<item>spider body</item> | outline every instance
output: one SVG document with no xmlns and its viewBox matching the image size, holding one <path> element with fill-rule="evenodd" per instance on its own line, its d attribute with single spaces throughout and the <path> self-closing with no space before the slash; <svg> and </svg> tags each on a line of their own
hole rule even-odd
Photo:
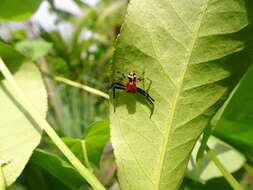
<svg viewBox="0 0 253 190">
<path fill-rule="evenodd" d="M 146 98 L 151 105 L 152 107 L 150 118 L 152 116 L 154 107 L 154 102 L 155 100 L 149 95 L 148 91 L 152 83 L 150 79 L 148 80 L 150 81 L 148 90 L 142 89 L 137 86 L 137 80 L 142 81 L 143 81 L 143 89 L 144 87 L 144 77 L 142 78 L 137 79 L 136 75 L 134 72 L 130 72 L 127 76 L 127 81 L 124 86 L 124 84 L 118 82 L 114 82 L 112 85 L 113 93 L 113 100 L 114 100 L 116 96 L 115 91 L 116 89 L 120 90 L 124 90 L 128 93 L 138 93 L 146 97 Z M 124 74 L 121 75 L 124 77 L 120 79 L 126 78 Z M 114 112 L 115 110 L 115 103 L 114 105 Z"/>
<path fill-rule="evenodd" d="M 126 92 L 132 93 L 136 93 L 137 91 L 137 87 L 136 83 L 133 83 L 127 82 L 125 88 Z"/>
<path fill-rule="evenodd" d="M 126 82 L 125 88 L 126 92 L 135 93 L 137 92 L 136 78 L 136 74 L 134 72 L 130 72 L 127 77 L 128 79 L 127 84 Z"/>
</svg>

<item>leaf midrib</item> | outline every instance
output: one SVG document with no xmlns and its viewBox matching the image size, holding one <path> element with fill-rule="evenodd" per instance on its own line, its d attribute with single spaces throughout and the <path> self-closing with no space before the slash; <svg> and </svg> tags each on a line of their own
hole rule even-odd
<svg viewBox="0 0 253 190">
<path fill-rule="evenodd" d="M 196 41 L 197 41 L 200 28 L 208 6 L 209 0 L 206 0 L 206 4 L 203 7 L 202 11 L 202 15 L 200 19 L 199 18 L 199 22 L 195 28 L 196 32 L 193 39 L 191 48 L 190 49 L 187 61 L 187 63 L 183 72 L 177 89 L 176 90 L 176 94 L 174 102 L 172 106 L 171 112 L 170 112 L 167 130 L 165 134 L 165 143 L 163 144 L 162 151 L 159 163 L 157 180 L 154 182 L 155 186 L 154 186 L 156 190 L 159 190 L 160 186 L 160 182 L 164 163 L 167 149 L 167 147 L 170 141 L 170 138 L 169 138 L 172 126 L 174 119 L 175 113 L 177 106 L 178 100 L 180 96 L 184 80 L 187 70 L 188 66 L 190 62 L 195 45 Z"/>
</svg>

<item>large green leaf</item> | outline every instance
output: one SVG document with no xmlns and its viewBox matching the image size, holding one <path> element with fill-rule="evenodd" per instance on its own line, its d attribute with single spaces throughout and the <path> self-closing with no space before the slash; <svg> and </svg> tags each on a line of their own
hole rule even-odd
<svg viewBox="0 0 253 190">
<path fill-rule="evenodd" d="M 253 80 L 253 67 L 252 65 L 240 82 L 234 93 L 232 94 L 231 98 L 215 128 L 214 133 L 217 136 L 236 147 L 247 155 L 253 160 L 253 139 L 252 141 L 253 133 L 253 92 L 252 86 Z"/>
<path fill-rule="evenodd" d="M 115 114 L 111 104 L 111 133 L 113 146 L 115 151 L 119 179 L 122 190 L 170 190 L 179 189 L 191 151 L 203 128 L 207 125 L 229 91 L 228 82 L 232 80 L 232 64 L 231 57 L 235 57 L 233 54 L 243 49 L 245 44 L 240 38 L 239 31 L 248 25 L 246 9 L 243 0 L 198 0 L 194 1 L 186 0 L 132 0 L 129 6 L 127 15 L 117 42 L 112 69 L 117 76 L 117 70 L 126 74 L 133 69 L 140 78 L 145 69 L 145 76 L 151 79 L 152 83 L 149 93 L 155 100 L 154 113 L 150 119 L 151 107 L 144 97 L 138 94 L 133 94 L 116 91 L 116 109 Z"/>
<path fill-rule="evenodd" d="M 71 189 L 78 189 L 81 185 L 85 183 L 85 182 L 80 174 L 67 162 L 63 160 L 59 157 L 58 156 L 48 152 L 38 149 L 37 149 L 31 158 L 31 162 L 42 168 L 49 173 L 55 177 Z"/>
<path fill-rule="evenodd" d="M 16 21 L 28 19 L 36 10 L 38 7 L 41 1 L 42 0 L 21 0 L 23 1 L 17 0 L 1 0 L 0 5 L 0 22 L 3 21 Z"/>
<path fill-rule="evenodd" d="M 6 183 L 8 185 L 15 181 L 18 176 L 19 176 L 32 153 L 35 147 L 39 144 L 41 137 L 41 130 L 35 125 L 21 106 L 17 102 L 11 93 L 10 88 L 5 80 L 0 81 L 0 113 L 1 117 L 0 124 L 0 159 L 7 164 L 3 167 L 3 171 Z M 28 98 L 31 102 L 44 117 L 46 116 L 47 104 L 47 95 L 41 78 L 40 73 L 33 63 L 23 63 L 15 74 L 14 76 L 18 84 Z"/>
</svg>

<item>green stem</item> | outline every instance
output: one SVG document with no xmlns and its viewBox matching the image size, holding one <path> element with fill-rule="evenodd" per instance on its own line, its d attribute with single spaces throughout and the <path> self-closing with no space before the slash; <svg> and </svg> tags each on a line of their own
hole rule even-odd
<svg viewBox="0 0 253 190">
<path fill-rule="evenodd" d="M 241 186 L 236 180 L 228 171 L 225 167 L 220 161 L 217 157 L 214 151 L 213 151 L 208 147 L 206 147 L 206 150 L 208 154 L 211 159 L 215 164 L 216 166 L 220 171 L 223 175 L 224 177 L 227 181 L 232 187 L 235 190 L 243 190 L 243 188 Z"/>
<path fill-rule="evenodd" d="M 86 146 L 85 140 L 81 140 L 82 149 L 84 161 L 84 164 L 88 167 L 91 172 L 93 172 L 93 170 L 90 164 L 88 157 Z"/>
<path fill-rule="evenodd" d="M 204 155 L 207 145 L 208 140 L 211 135 L 212 131 L 212 126 L 209 122 L 209 124 L 205 129 L 203 135 L 202 134 L 201 144 L 197 153 L 196 162 L 201 162 L 202 158 L 203 160 Z"/>
<path fill-rule="evenodd" d="M 6 189 L 6 185 L 4 176 L 3 171 L 1 164 L 0 162 L 0 190 L 5 190 Z"/>
<path fill-rule="evenodd" d="M 106 99 L 109 99 L 109 95 L 101 91 L 85 85 L 79 83 L 65 78 L 64 77 L 56 76 L 52 78 L 54 79 L 53 80 L 60 82 L 62 82 L 71 86 L 78 88 L 95 95 L 100 96 Z"/>
<path fill-rule="evenodd" d="M 12 75 L 0 57 L 0 70 L 3 75 L 9 84 L 12 88 L 11 92 L 17 100 L 26 110 L 37 124 L 44 130 L 69 161 L 76 169 L 87 181 L 95 190 L 105 190 L 105 188 L 89 170 L 85 167 L 82 164 L 64 143 L 61 139 L 46 120 L 41 116 L 29 101 L 20 89 Z"/>
<path fill-rule="evenodd" d="M 243 166 L 248 173 L 252 176 L 253 176 L 253 167 L 250 165 L 246 163 L 243 165 Z"/>
</svg>

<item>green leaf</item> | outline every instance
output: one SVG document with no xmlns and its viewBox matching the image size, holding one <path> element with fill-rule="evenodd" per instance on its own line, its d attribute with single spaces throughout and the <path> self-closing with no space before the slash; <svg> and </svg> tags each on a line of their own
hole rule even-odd
<svg viewBox="0 0 253 190">
<path fill-rule="evenodd" d="M 46 55 L 47 55 L 52 48 L 52 44 L 43 40 L 24 40 L 15 44 L 16 49 L 25 55 L 29 57 L 33 60 L 37 60 L 37 59 Z"/>
<path fill-rule="evenodd" d="M 12 72 L 13 72 L 17 71 L 21 64 L 24 59 L 24 56 L 18 52 L 18 51 L 14 49 L 9 45 L 5 43 L 0 41 L 0 56 L 7 65 Z"/>
<path fill-rule="evenodd" d="M 130 189 L 147 190 L 169 190 L 179 189 L 192 148 L 203 130 L 209 123 L 212 117 L 222 103 L 230 89 L 228 82 L 232 82 L 233 60 L 245 46 L 239 31 L 248 25 L 246 9 L 243 0 L 234 1 L 230 0 L 204 0 L 192 1 L 186 0 L 182 1 L 168 0 L 132 0 L 128 8 L 127 15 L 117 42 L 113 63 L 114 79 L 119 82 L 116 75 L 118 71 L 126 74 L 134 70 L 138 77 L 142 77 L 143 70 L 147 78 L 151 79 L 152 83 L 149 93 L 155 100 L 154 107 L 154 113 L 150 119 L 152 107 L 143 95 L 116 90 L 115 114 L 111 104 L 111 135 L 118 168 L 118 175 L 122 190 Z M 148 79 L 144 85 L 148 87 Z M 139 87 L 143 88 L 140 82 Z"/>
<path fill-rule="evenodd" d="M 210 179 L 218 177 L 222 177 L 223 175 L 210 158 L 206 153 L 200 162 L 200 163 L 196 164 L 196 158 L 197 154 L 200 144 L 201 143 L 197 142 L 193 150 L 190 161 L 188 164 L 188 168 L 187 175 L 190 178 L 200 182 L 205 182 Z M 240 169 L 243 165 L 245 161 L 245 157 L 243 155 L 227 144 L 216 138 L 212 136 L 211 135 L 208 141 L 208 145 L 216 154 L 218 158 L 225 167 L 230 173 L 232 173 Z"/>
<path fill-rule="evenodd" d="M 61 139 L 64 141 L 64 142 L 70 149 L 81 162 L 83 162 L 84 161 L 82 149 L 81 144 L 81 139 L 75 138 L 65 137 Z"/>
<path fill-rule="evenodd" d="M 0 7 L 0 22 L 7 21 L 19 21 L 28 19 L 36 10 L 40 4 L 41 0 L 25 0 L 19 1 L 21 0 L 1 0 Z"/>
<path fill-rule="evenodd" d="M 109 134 L 109 122 L 105 120 L 106 121 L 98 121 L 91 124 L 88 128 L 84 139 L 87 151 L 89 161 L 90 161 L 95 164 L 98 165 L 102 154 L 103 149 L 106 144 L 109 140 L 110 135 Z M 83 161 L 84 160 L 82 151 L 83 152 L 81 144 L 81 139 L 67 138 L 63 138 L 64 142 L 68 145 L 73 152 L 79 159 Z"/>
<path fill-rule="evenodd" d="M 105 120 L 106 121 L 98 121 L 91 124 L 88 128 L 84 139 L 86 144 L 87 151 L 89 160 L 96 164 L 98 164 L 100 160 L 104 147 L 109 140 L 110 137 L 109 122 Z"/>
<path fill-rule="evenodd" d="M 253 91 L 252 87 L 253 79 L 253 67 L 252 65 L 238 85 L 231 97 L 223 113 L 216 126 L 214 131 L 214 135 L 220 138 L 239 149 L 239 150 L 243 152 L 253 160 L 253 140 L 252 142 L 253 130 L 252 126 L 253 124 Z"/>
<path fill-rule="evenodd" d="M 61 158 L 54 154 L 45 151 L 37 148 L 31 158 L 31 162 L 42 168 L 53 176 L 55 177 L 71 189 L 78 189 L 81 185 L 85 183 L 85 182 L 78 172 L 67 162 L 61 159 Z"/>
<path fill-rule="evenodd" d="M 15 181 L 22 171 L 25 165 L 28 161 L 32 153 L 32 152 L 39 143 L 41 138 L 41 131 L 38 127 L 31 119 L 24 110 L 17 102 L 13 96 L 16 95 L 10 94 L 11 88 L 5 80 L 2 80 L 0 84 L 0 106 L 1 108 L 0 113 L 1 117 L 0 128 L 0 160 L 1 160 L 7 163 L 3 168 L 3 171 L 7 185 L 9 185 Z M 47 106 L 47 94 L 43 82 L 41 78 L 40 73 L 36 67 L 31 63 L 23 63 L 20 67 L 14 76 L 18 84 L 23 91 L 31 102 L 44 117 L 46 116 Z"/>
</svg>

